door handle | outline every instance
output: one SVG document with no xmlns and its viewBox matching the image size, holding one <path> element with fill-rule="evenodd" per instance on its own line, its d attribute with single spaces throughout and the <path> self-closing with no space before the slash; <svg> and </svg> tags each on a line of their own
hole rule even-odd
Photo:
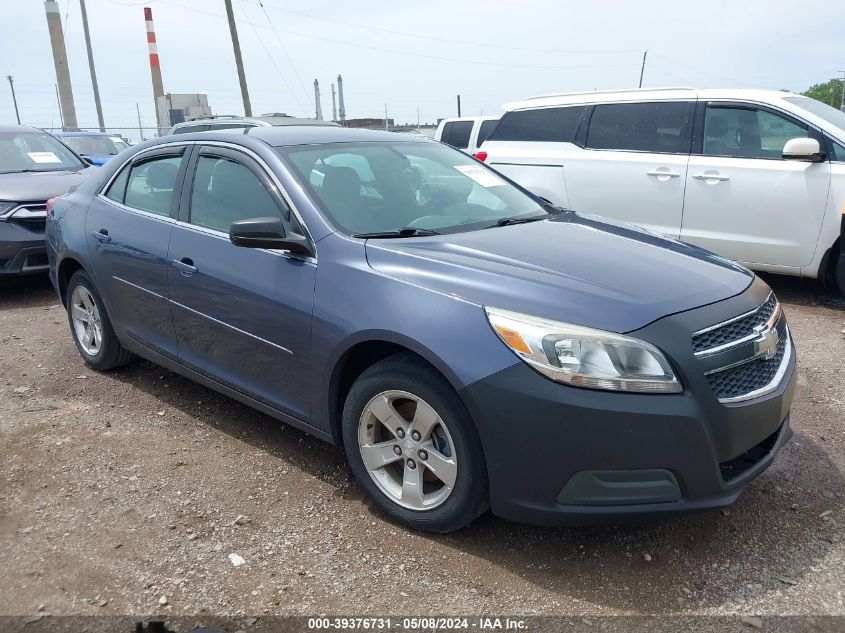
<svg viewBox="0 0 845 633">
<path fill-rule="evenodd" d="M 109 243 L 112 239 L 108 232 L 108 230 L 102 227 L 100 230 L 92 233 L 93 237 L 101 243 Z"/>
<path fill-rule="evenodd" d="M 188 277 L 192 276 L 192 274 L 198 272 L 198 268 L 193 265 L 193 261 L 189 258 L 186 257 L 179 260 L 175 259 L 171 260 L 171 265 L 178 269 L 183 276 Z"/>
<path fill-rule="evenodd" d="M 656 169 L 658 170 L 653 170 L 646 172 L 648 176 L 660 177 L 664 177 L 673 178 L 680 177 L 680 173 L 664 170 Z"/>
<path fill-rule="evenodd" d="M 719 181 L 726 181 L 730 180 L 730 177 L 714 173 L 708 173 L 704 172 L 706 173 L 697 174 L 692 177 L 696 179 L 704 181 L 712 180 Z"/>
</svg>

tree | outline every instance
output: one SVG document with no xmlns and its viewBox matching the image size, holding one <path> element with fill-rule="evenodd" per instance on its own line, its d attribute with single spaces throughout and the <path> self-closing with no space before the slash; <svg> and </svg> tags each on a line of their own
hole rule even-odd
<svg viewBox="0 0 845 633">
<path fill-rule="evenodd" d="M 842 88 L 843 80 L 834 78 L 824 83 L 815 84 L 801 94 L 810 97 L 839 109 L 842 103 Z"/>
</svg>

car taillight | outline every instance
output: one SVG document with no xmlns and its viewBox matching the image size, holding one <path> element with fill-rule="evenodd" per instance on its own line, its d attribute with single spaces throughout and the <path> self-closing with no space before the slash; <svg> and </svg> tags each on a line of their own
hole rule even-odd
<svg viewBox="0 0 845 633">
<path fill-rule="evenodd" d="M 479 160 L 483 162 L 486 161 L 487 156 L 488 158 L 488 153 L 484 151 L 479 151 L 474 154 L 474 157 Z"/>
</svg>

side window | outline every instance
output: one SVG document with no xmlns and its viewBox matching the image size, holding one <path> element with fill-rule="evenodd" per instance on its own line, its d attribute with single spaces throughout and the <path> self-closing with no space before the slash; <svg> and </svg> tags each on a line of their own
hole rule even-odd
<svg viewBox="0 0 845 633">
<path fill-rule="evenodd" d="M 441 133 L 440 142 L 447 143 L 452 129 L 453 123 L 449 122 L 443 124 L 444 125 Z"/>
<path fill-rule="evenodd" d="M 228 233 L 232 223 L 239 220 L 260 217 L 281 217 L 288 230 L 290 216 L 289 209 L 282 212 L 276 200 L 262 181 L 253 171 L 241 163 L 227 157 L 208 155 L 201 155 L 198 160 L 191 194 L 190 211 L 190 223 L 202 227 Z"/>
<path fill-rule="evenodd" d="M 689 153 L 690 127 L 688 119 L 689 106 L 688 102 L 654 102 L 652 103 L 622 103 L 597 105 L 591 118 L 585 146 L 594 149 L 605 149 L 663 153 Z"/>
<path fill-rule="evenodd" d="M 123 204 L 127 206 L 163 216 L 168 216 L 171 209 L 174 191 L 182 156 L 162 156 L 131 165 Z"/>
<path fill-rule="evenodd" d="M 446 125 L 451 125 L 448 139 L 445 138 L 445 128 L 443 141 L 453 147 L 460 149 L 464 149 L 468 148 L 473 125 L 473 121 L 457 121 Z"/>
<path fill-rule="evenodd" d="M 582 106 L 539 108 L 507 112 L 494 128 L 488 140 L 517 141 L 560 142 L 571 142 L 574 138 L 577 127 L 586 108 Z"/>
<path fill-rule="evenodd" d="M 836 162 L 845 162 L 845 147 L 841 144 L 828 137 L 825 137 L 829 156 L 829 160 Z"/>
<path fill-rule="evenodd" d="M 115 178 L 105 194 L 106 197 L 123 205 L 126 186 L 131 166 L 127 166 L 122 169 L 120 174 Z"/>
<path fill-rule="evenodd" d="M 481 146 L 484 141 L 488 138 L 496 126 L 499 120 L 487 120 L 482 122 L 479 128 L 476 144 L 476 146 Z"/>
<path fill-rule="evenodd" d="M 703 155 L 751 158 L 781 159 L 785 142 L 792 138 L 808 136 L 808 128 L 793 120 L 775 113 L 750 107 L 713 106 L 709 104 L 705 113 L 703 148 Z"/>
</svg>

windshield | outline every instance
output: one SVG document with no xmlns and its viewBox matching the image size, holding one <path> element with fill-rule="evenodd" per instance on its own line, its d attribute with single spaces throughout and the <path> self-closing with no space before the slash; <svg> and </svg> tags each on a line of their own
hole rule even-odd
<svg viewBox="0 0 845 633">
<path fill-rule="evenodd" d="M 78 154 L 87 156 L 94 155 L 114 155 L 129 147 L 120 137 L 113 137 L 97 135 L 89 136 L 62 136 L 61 140 Z"/>
<path fill-rule="evenodd" d="M 344 143 L 276 148 L 287 159 L 322 209 L 341 230 L 352 235 L 418 230 L 445 233 L 488 227 L 506 218 L 546 216 L 546 212 L 537 201 L 505 181 L 494 172 L 459 151 L 435 143 L 398 141 L 394 143 Z"/>
<path fill-rule="evenodd" d="M 46 133 L 35 131 L 14 131 L 12 132 L 0 132 L 0 173 L 8 173 L 30 171 L 50 171 L 77 170 L 86 166 L 69 150 L 61 143 L 50 135 Z"/>
<path fill-rule="evenodd" d="M 784 100 L 797 106 L 825 120 L 838 128 L 845 134 L 845 113 L 817 100 L 808 97 L 798 96 L 792 97 L 784 97 Z"/>
</svg>

